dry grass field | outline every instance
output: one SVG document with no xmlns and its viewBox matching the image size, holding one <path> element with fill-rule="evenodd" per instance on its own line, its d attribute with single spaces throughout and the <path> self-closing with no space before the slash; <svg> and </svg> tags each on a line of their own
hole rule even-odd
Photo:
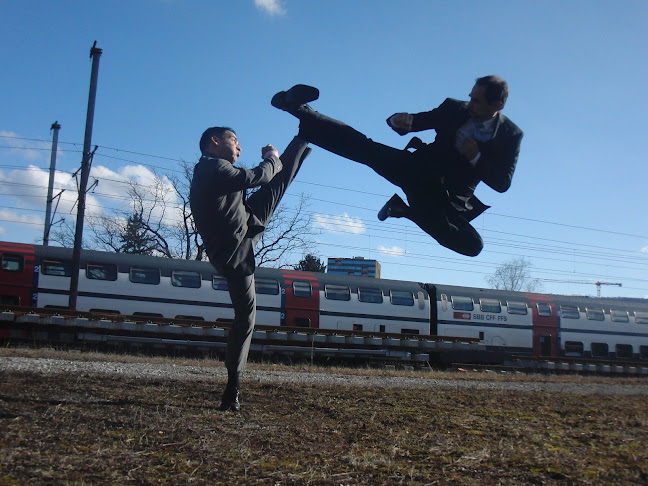
<svg viewBox="0 0 648 486">
<path fill-rule="evenodd" d="M 435 485 L 559 485 L 648 484 L 648 397 L 599 394 L 558 393 L 442 387 L 387 387 L 374 384 L 384 372 L 364 370 L 348 372 L 373 375 L 366 386 L 346 385 L 245 382 L 242 413 L 217 411 L 223 381 L 205 378 L 182 379 L 159 376 L 139 377 L 109 374 L 3 370 L 0 381 L 0 485 Z M 109 361 L 122 358 L 104 355 L 89 356 L 54 353 L 59 358 Z M 613 383 L 609 379 L 578 377 L 556 377 L 566 383 Z M 647 378 L 623 379 L 625 383 L 646 386 Z M 488 375 L 475 373 L 463 380 L 491 379 Z M 533 380 L 533 377 L 497 377 L 498 380 Z M 2 349 L 0 360 L 17 354 Z M 151 367 L 163 360 L 154 358 Z"/>
</svg>

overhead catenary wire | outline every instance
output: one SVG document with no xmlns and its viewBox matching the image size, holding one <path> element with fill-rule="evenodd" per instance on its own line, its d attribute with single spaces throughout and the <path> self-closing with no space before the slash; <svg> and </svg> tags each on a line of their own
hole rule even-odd
<svg viewBox="0 0 648 486">
<path fill-rule="evenodd" d="M 516 233 L 500 231 L 488 228 L 480 228 L 487 242 L 487 253 L 506 255 L 520 255 L 515 251 L 532 252 L 535 259 L 574 264 L 607 263 L 606 267 L 622 269 L 631 268 L 622 265 L 644 266 L 647 260 L 639 252 L 626 249 L 609 247 Z M 390 240 L 398 241 L 399 236 L 402 241 L 412 244 L 425 244 L 437 247 L 436 241 L 430 240 L 413 227 L 397 223 L 386 222 L 380 223 L 362 218 L 352 218 L 362 223 L 368 232 L 364 236 L 375 237 L 388 230 Z M 182 163 L 183 159 L 167 157 L 108 147 L 100 145 L 95 158 L 100 160 L 125 162 L 167 172 L 179 173 L 183 170 L 143 162 L 139 160 L 109 155 L 105 151 L 112 151 L 142 157 Z M 489 211 L 489 217 L 508 218 L 581 231 L 590 231 L 602 234 L 615 235 L 633 238 L 648 239 L 646 236 L 624 232 L 508 215 Z M 297 179 L 294 183 L 324 189 L 386 198 L 388 195 Z M 95 191 L 94 197 L 124 202 L 116 210 L 123 210 L 129 207 L 131 197 L 127 196 Z M 102 181 L 139 188 L 147 186 L 136 181 L 101 177 Z M 26 167 L 13 164 L 7 164 L 0 167 L 12 170 L 47 170 L 36 166 Z M 310 200 L 324 203 L 330 206 L 348 207 L 348 204 L 309 196 Z M 335 219 L 337 215 L 311 211 L 307 213 L 310 217 L 319 216 L 326 218 Z M 353 225 L 336 220 L 336 226 L 349 229 L 348 234 L 354 234 Z M 49 147 L 18 147 L 10 146 L 14 150 L 49 150 Z M 0 135 L 0 138 L 12 138 L 40 142 L 49 144 L 50 141 Z M 353 205 L 354 210 L 376 212 L 376 208 Z M 46 191 L 44 186 L 23 183 L 22 187 Z M 80 144 L 67 142 L 58 143 L 76 146 Z M 16 211 L 29 209 L 10 206 Z M 153 199 L 143 198 L 142 202 L 153 202 Z M 64 174 L 71 175 L 71 171 L 56 171 Z M 495 248 L 506 248 L 513 251 L 500 251 Z M 22 197 L 37 197 L 25 193 Z M 20 221 L 16 224 L 35 224 Z M 13 195 L 8 192 L 4 192 L 0 195 Z M 9 183 L 0 180 L 0 185 Z M 412 254 L 408 253 L 407 258 L 413 258 Z M 286 195 L 296 197 L 292 192 Z M 420 237 L 420 241 L 411 239 Z M 92 206 L 101 209 L 103 206 Z M 111 169 L 117 173 L 119 169 Z M 18 198 L 20 194 L 12 194 Z M 431 258 L 428 254 L 423 258 Z M 11 183 L 15 186 L 21 183 Z M 561 255 L 565 258 L 555 258 Z M 69 152 L 81 152 L 75 150 Z"/>
</svg>

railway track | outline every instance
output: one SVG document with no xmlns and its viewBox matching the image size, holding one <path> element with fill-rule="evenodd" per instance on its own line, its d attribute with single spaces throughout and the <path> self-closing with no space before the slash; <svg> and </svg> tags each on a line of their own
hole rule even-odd
<svg viewBox="0 0 648 486">
<path fill-rule="evenodd" d="M 58 309 L 38 309 L 6 306 L 0 314 L 0 337 L 3 341 L 52 345 L 62 347 L 92 347 L 131 351 L 143 351 L 214 355 L 224 355 L 231 321 L 221 320 L 213 322 L 149 317 L 143 315 L 133 316 L 80 312 Z M 485 353 L 485 347 L 478 339 L 454 337 L 276 326 L 256 325 L 252 339 L 251 354 L 265 358 L 285 358 L 294 359 L 380 362 L 401 365 L 427 366 L 438 361 L 441 356 L 453 352 Z"/>
<path fill-rule="evenodd" d="M 648 376 L 648 362 L 558 357 L 535 357 L 527 355 L 502 356 L 500 362 L 489 361 L 485 363 L 478 358 L 491 355 L 477 338 L 471 338 L 293 327 L 257 325 L 254 331 L 251 348 L 252 355 L 258 358 L 318 361 L 377 363 L 413 367 L 435 366 L 467 371 L 562 373 L 639 376 Z M 54 346 L 64 348 L 85 348 L 131 352 L 147 352 L 155 354 L 175 354 L 224 356 L 231 320 L 219 320 L 214 322 L 164 318 L 142 315 L 132 316 L 83 312 L 58 309 L 5 306 L 0 313 L 0 340 L 9 344 L 13 343 Z M 474 361 L 457 361 L 452 359 L 457 356 L 474 356 Z"/>
</svg>

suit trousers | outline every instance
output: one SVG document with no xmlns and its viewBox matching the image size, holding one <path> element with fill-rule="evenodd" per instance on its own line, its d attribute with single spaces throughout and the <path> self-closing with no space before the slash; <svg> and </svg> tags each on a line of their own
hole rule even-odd
<svg viewBox="0 0 648 486">
<path fill-rule="evenodd" d="M 477 255 L 483 247 L 482 239 L 478 233 L 451 203 L 447 192 L 441 182 L 443 160 L 438 160 L 429 153 L 417 152 L 394 148 L 374 141 L 348 125 L 313 110 L 307 104 L 297 110 L 296 115 L 300 120 L 299 136 L 313 144 L 347 159 L 363 164 L 371 168 L 377 173 L 403 190 L 410 205 L 394 216 L 408 218 L 444 246 L 464 255 L 473 256 Z"/>
<path fill-rule="evenodd" d="M 254 274 L 247 275 L 239 268 L 227 266 L 223 267 L 223 275 L 228 283 L 229 291 L 235 315 L 228 337 L 225 365 L 229 372 L 240 372 L 244 370 L 247 360 L 256 317 L 256 298 Z M 310 151 L 307 147 L 307 142 L 295 136 L 280 158 L 283 166 L 282 170 L 268 183 L 264 185 L 247 199 L 247 208 L 261 223 L 265 227 L 279 204 L 286 190 L 296 175 L 303 161 Z M 257 230 L 249 237 L 251 244 L 240 244 L 239 251 L 253 251 L 254 244 L 260 239 L 262 232 Z"/>
</svg>

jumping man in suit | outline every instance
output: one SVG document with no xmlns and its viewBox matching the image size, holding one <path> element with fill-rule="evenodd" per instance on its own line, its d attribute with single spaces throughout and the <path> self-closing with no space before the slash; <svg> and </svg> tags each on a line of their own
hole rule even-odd
<svg viewBox="0 0 648 486">
<path fill-rule="evenodd" d="M 390 217 L 404 217 L 410 219 L 442 245 L 464 255 L 477 256 L 484 246 L 481 237 L 469 222 L 488 208 L 472 194 L 480 180 L 498 192 L 505 192 L 510 186 L 517 161 L 523 132 L 511 121 L 501 113 L 508 97 L 508 84 L 498 76 L 485 76 L 476 80 L 468 102 L 448 98 L 438 107 L 430 111 L 415 114 L 399 113 L 387 118 L 387 124 L 400 135 L 430 129 L 437 131 L 435 141 L 428 145 L 415 136 L 405 149 L 397 149 L 375 142 L 346 124 L 315 111 L 302 100 L 317 98 L 319 93 L 315 88 L 299 84 L 287 91 L 276 93 L 271 104 L 300 118 L 299 137 L 343 157 L 366 165 L 403 190 L 407 198 L 408 205 L 396 193 L 377 214 L 380 221 Z"/>
</svg>

